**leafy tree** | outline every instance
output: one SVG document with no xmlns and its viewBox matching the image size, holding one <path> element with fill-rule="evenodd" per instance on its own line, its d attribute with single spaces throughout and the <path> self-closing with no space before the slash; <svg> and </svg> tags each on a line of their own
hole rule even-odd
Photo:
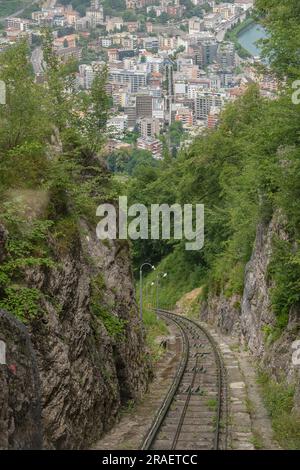
<svg viewBox="0 0 300 470">
<path fill-rule="evenodd" d="M 74 88 L 74 63 L 61 64 L 53 52 L 51 35 L 46 31 L 44 41 L 44 57 L 46 62 L 45 83 L 35 83 L 27 43 L 20 42 L 1 54 L 0 79 L 6 82 L 7 94 L 6 104 L 0 107 L 0 221 L 8 231 L 8 239 L 5 245 L 4 262 L 0 264 L 0 307 L 9 309 L 25 322 L 41 313 L 41 303 L 45 293 L 31 284 L 26 275 L 29 269 L 52 270 L 59 258 L 61 250 L 70 250 L 79 241 L 79 220 L 84 219 L 89 223 L 95 223 L 95 211 L 98 204 L 105 199 L 113 200 L 119 188 L 111 180 L 99 155 L 103 145 L 109 102 L 105 90 L 106 70 L 102 71 L 97 78 L 89 96 Z"/>
<path fill-rule="evenodd" d="M 132 150 L 134 151 L 121 151 L 111 154 L 107 159 L 108 166 L 111 171 L 119 173 L 125 173 L 129 175 L 133 175 L 137 172 L 140 171 L 140 167 L 153 167 L 157 166 L 157 161 L 152 156 L 150 152 L 143 150 L 137 149 Z"/>
<path fill-rule="evenodd" d="M 132 10 L 126 10 L 122 15 L 123 20 L 127 22 L 130 21 L 136 21 L 137 19 L 136 13 Z"/>
<path fill-rule="evenodd" d="M 268 58 L 273 70 L 277 73 L 280 78 L 288 77 L 294 80 L 298 79 L 300 75 L 299 50 L 300 36 L 299 19 L 300 21 L 300 3 L 296 0 L 287 0 L 283 2 L 279 2 L 276 0 L 257 0 L 256 5 L 257 14 L 263 24 L 267 29 L 268 33 L 268 37 L 262 41 L 263 47 L 263 55 Z"/>
<path fill-rule="evenodd" d="M 43 111 L 43 103 L 46 107 L 46 101 L 43 90 L 35 82 L 31 66 L 28 60 L 29 50 L 26 42 L 22 42 L 17 45 L 11 47 L 0 55 L 0 79 L 6 84 L 6 105 L 0 107 L 0 118 L 1 122 L 0 131 L 0 141 L 1 153 L 23 144 L 32 142 L 35 140 L 40 141 L 47 135 L 48 117 Z"/>
<path fill-rule="evenodd" d="M 210 292 L 230 294 L 243 292 L 244 266 L 250 258 L 258 222 L 266 224 L 280 208 L 289 218 L 286 226 L 293 240 L 299 239 L 299 174 L 298 170 L 299 150 L 299 137 L 298 128 L 300 108 L 292 104 L 290 93 L 282 94 L 277 100 L 271 101 L 262 98 L 256 86 L 251 86 L 245 95 L 227 107 L 222 115 L 218 129 L 198 137 L 188 150 L 180 153 L 175 162 L 164 161 L 151 176 L 145 172 L 137 173 L 129 189 L 135 198 L 150 204 L 156 201 L 159 193 L 159 203 L 205 203 L 205 243 L 202 250 L 184 257 L 191 273 L 195 274 L 192 285 L 187 279 L 186 290 L 205 284 Z M 287 319 L 286 313 L 298 300 L 298 251 L 292 243 L 288 243 L 284 250 L 274 254 L 275 267 L 270 272 L 277 286 L 272 299 L 280 328 L 285 327 Z M 174 270 L 173 264 L 185 247 L 176 240 L 162 242 L 159 248 L 151 241 L 137 241 L 134 253 L 137 265 L 144 255 L 156 260 L 171 252 L 162 265 L 168 271 Z M 178 278 L 175 283 L 168 281 L 165 288 L 170 292 L 177 288 Z M 283 310 L 280 298 L 285 298 L 286 305 Z M 285 269 L 285 263 L 290 269 Z"/>
<path fill-rule="evenodd" d="M 158 18 L 158 22 L 164 24 L 166 24 L 167 23 L 169 19 L 169 15 L 165 12 L 162 12 L 160 16 Z"/>
</svg>

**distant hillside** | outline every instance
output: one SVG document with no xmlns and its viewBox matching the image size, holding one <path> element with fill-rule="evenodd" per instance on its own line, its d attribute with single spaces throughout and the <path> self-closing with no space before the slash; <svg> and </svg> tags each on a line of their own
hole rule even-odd
<svg viewBox="0 0 300 470">
<path fill-rule="evenodd" d="M 26 2 L 25 0 L 0 0 L 0 16 L 4 16 L 9 15 L 22 8 Z"/>
<path fill-rule="evenodd" d="M 33 0 L 0 0 L 0 17 L 4 17 L 12 14 L 31 4 Z"/>
<path fill-rule="evenodd" d="M 81 15 L 84 15 L 86 10 L 86 8 L 90 6 L 90 0 L 60 0 L 60 4 L 65 5 L 71 4 L 75 10 L 76 9 Z"/>
</svg>

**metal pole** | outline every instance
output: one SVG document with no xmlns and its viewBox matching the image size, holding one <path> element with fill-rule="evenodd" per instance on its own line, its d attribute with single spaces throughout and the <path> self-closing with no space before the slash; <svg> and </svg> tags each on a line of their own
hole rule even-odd
<svg viewBox="0 0 300 470">
<path fill-rule="evenodd" d="M 147 262 L 145 263 L 143 263 L 140 267 L 140 316 L 141 322 L 143 319 L 143 299 L 142 282 L 142 270 L 144 266 L 148 266 L 152 268 L 153 269 L 155 269 L 155 267 L 151 264 Z M 147 295 L 146 293 L 146 297 L 147 299 Z"/>
<path fill-rule="evenodd" d="M 159 277 L 157 272 L 156 285 L 156 310 L 158 310 L 159 306 L 159 297 L 158 293 L 159 287 Z"/>
</svg>

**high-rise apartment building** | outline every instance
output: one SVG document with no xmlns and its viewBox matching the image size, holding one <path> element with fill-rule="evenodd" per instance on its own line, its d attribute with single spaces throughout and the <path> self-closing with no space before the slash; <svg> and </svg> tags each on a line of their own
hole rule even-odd
<svg viewBox="0 0 300 470">
<path fill-rule="evenodd" d="M 202 43 L 201 42 L 200 51 L 200 56 L 199 65 L 203 68 L 213 63 L 216 57 L 217 53 L 218 46 L 216 42 L 214 41 L 209 41 L 209 40 Z"/>
<path fill-rule="evenodd" d="M 149 94 L 137 94 L 136 99 L 136 110 L 137 118 L 152 117 L 153 107 L 153 96 Z"/>
<path fill-rule="evenodd" d="M 208 92 L 201 92 L 196 96 L 194 104 L 195 108 L 195 115 L 196 119 L 206 120 L 209 114 L 212 107 L 222 108 L 223 102 L 223 98 L 221 93 Z"/>
<path fill-rule="evenodd" d="M 147 73 L 135 70 L 109 69 L 109 81 L 120 84 L 125 85 L 123 84 L 128 84 L 131 93 L 137 93 L 139 89 L 146 86 L 147 80 Z"/>
<path fill-rule="evenodd" d="M 222 68 L 222 69 L 226 69 L 231 68 L 235 66 L 235 48 L 233 44 L 229 43 L 230 44 L 220 44 L 218 47 L 217 55 L 216 59 L 219 64 Z"/>
<path fill-rule="evenodd" d="M 140 132 L 141 136 L 144 138 L 150 137 L 154 137 L 159 134 L 160 130 L 160 123 L 158 119 L 152 118 L 141 118 L 139 122 Z"/>
</svg>

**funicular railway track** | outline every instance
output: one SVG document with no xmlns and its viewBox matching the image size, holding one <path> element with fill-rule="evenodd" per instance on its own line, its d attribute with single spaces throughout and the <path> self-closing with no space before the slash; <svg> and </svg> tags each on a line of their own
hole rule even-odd
<svg viewBox="0 0 300 470">
<path fill-rule="evenodd" d="M 207 330 L 192 320 L 164 310 L 158 310 L 157 313 L 168 322 L 174 322 L 182 334 L 182 357 L 173 382 L 163 402 L 154 419 L 151 427 L 144 441 L 142 449 L 165 450 L 185 449 L 196 450 L 214 450 L 227 448 L 227 396 L 226 373 L 221 354 L 213 339 Z"/>
</svg>

